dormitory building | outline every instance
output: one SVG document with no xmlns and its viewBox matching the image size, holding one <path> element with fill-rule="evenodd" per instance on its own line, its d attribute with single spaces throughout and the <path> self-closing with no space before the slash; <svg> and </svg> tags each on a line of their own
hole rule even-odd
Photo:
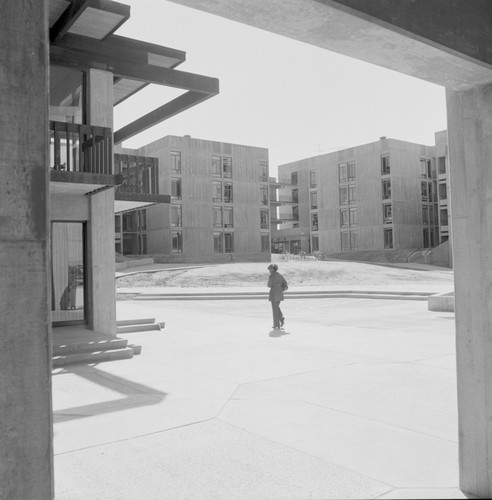
<svg viewBox="0 0 492 500">
<path fill-rule="evenodd" d="M 264 261 L 270 259 L 270 253 L 319 253 L 328 254 L 368 250 L 430 249 L 445 243 L 449 239 L 446 130 L 435 134 L 435 145 L 429 146 L 382 137 L 376 142 L 292 162 L 278 167 L 278 178 L 269 177 L 268 149 L 185 137 L 167 136 L 137 150 L 121 149 L 116 158 L 133 158 L 133 164 L 150 162 L 158 175 L 160 193 L 170 193 L 169 202 L 119 214 L 116 219 L 116 251 L 125 255 L 152 254 L 168 261 Z"/>
</svg>

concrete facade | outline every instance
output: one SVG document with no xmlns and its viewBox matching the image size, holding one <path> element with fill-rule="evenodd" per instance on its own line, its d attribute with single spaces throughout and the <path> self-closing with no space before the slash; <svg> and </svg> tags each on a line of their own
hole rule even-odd
<svg viewBox="0 0 492 500">
<path fill-rule="evenodd" d="M 26 500 L 49 499 L 53 496 L 50 336 L 48 270 L 48 177 L 47 173 L 48 153 L 46 134 L 48 126 L 48 61 L 46 25 L 47 5 L 43 0 L 35 2 L 21 0 L 2 4 L 0 20 L 0 103 L 0 136 L 2 140 L 0 151 L 0 165 L 2 172 L 0 187 L 0 314 L 1 321 L 0 347 L 0 499 L 22 498 Z"/>
<path fill-rule="evenodd" d="M 438 244 L 437 189 L 434 147 L 410 143 L 384 137 L 376 142 L 279 166 L 278 200 L 280 204 L 277 217 L 282 221 L 273 232 L 273 243 L 280 251 L 334 253 L 348 251 L 394 249 L 430 248 Z"/>
<path fill-rule="evenodd" d="M 141 238 L 145 238 L 145 253 L 155 255 L 159 261 L 192 262 L 226 262 L 233 259 L 243 261 L 270 261 L 270 215 L 269 210 L 268 149 L 199 139 L 188 137 L 167 136 L 134 151 L 124 149 L 125 153 L 157 158 L 159 163 L 159 192 L 171 194 L 171 203 L 152 206 L 139 213 L 123 214 L 123 217 L 134 218 L 127 223 L 141 233 Z"/>
</svg>

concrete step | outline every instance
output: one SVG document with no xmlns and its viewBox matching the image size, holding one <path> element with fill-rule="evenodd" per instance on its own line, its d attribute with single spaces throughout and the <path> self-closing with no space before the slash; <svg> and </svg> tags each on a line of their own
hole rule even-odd
<svg viewBox="0 0 492 500">
<path fill-rule="evenodd" d="M 75 353 L 53 356 L 53 368 L 56 368 L 69 365 L 80 364 L 88 364 L 125 359 L 129 359 L 133 357 L 135 353 L 135 349 L 132 347 L 126 347 L 121 349 L 112 349 L 100 351 L 86 352 Z"/>
<path fill-rule="evenodd" d="M 154 324 L 136 324 L 128 326 L 118 326 L 117 329 L 117 333 L 120 334 L 135 332 L 151 331 L 156 330 L 160 332 L 161 328 L 160 324 L 156 323 Z"/>
<path fill-rule="evenodd" d="M 81 339 L 77 341 L 73 341 L 62 344 L 58 343 L 53 345 L 53 356 L 62 356 L 74 354 L 121 349 L 126 348 L 128 341 L 124 338 L 115 338 L 88 340 Z"/>
<path fill-rule="evenodd" d="M 144 324 L 151 324 L 155 323 L 155 318 L 145 318 L 141 319 L 136 319 L 122 320 L 118 320 L 116 323 L 118 327 L 121 326 L 141 325 Z"/>
</svg>

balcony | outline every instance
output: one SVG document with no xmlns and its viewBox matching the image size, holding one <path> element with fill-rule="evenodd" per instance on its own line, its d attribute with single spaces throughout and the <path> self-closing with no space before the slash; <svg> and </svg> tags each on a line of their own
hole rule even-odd
<svg viewBox="0 0 492 500">
<path fill-rule="evenodd" d="M 125 154 L 115 153 L 114 158 L 114 167 L 115 173 L 121 177 L 121 183 L 116 187 L 115 194 L 115 213 L 119 213 L 142 208 L 158 203 L 170 203 L 170 195 L 159 195 L 159 167 L 157 158 Z"/>
<path fill-rule="evenodd" d="M 110 128 L 55 121 L 50 121 L 49 131 L 50 137 L 50 177 L 54 192 L 63 192 L 67 191 L 86 194 L 107 187 L 112 187 L 121 182 L 121 178 L 113 173 L 112 142 L 112 132 Z"/>
</svg>

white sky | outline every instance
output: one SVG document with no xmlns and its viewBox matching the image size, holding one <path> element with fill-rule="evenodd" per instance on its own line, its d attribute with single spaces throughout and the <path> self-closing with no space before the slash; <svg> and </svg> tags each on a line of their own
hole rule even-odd
<svg viewBox="0 0 492 500">
<path fill-rule="evenodd" d="M 218 78 L 220 82 L 220 94 L 124 142 L 125 147 L 137 148 L 166 135 L 190 135 L 196 138 L 269 148 L 270 175 L 277 175 L 277 165 L 375 141 L 381 136 L 430 145 L 434 144 L 434 132 L 446 129 L 446 112 L 444 88 L 310 45 L 162 0 L 124 0 L 131 8 L 131 17 L 116 33 L 122 35 L 186 51 L 187 59 L 176 69 Z M 170 100 L 170 96 L 180 95 L 182 91 L 156 86 L 150 86 L 117 107 L 115 111 L 115 130 Z"/>
</svg>

